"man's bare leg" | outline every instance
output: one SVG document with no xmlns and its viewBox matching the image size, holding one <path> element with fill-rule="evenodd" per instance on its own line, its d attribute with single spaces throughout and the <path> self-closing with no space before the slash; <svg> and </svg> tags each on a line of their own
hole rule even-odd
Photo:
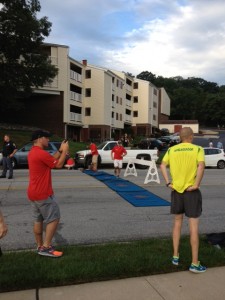
<svg viewBox="0 0 225 300">
<path fill-rule="evenodd" d="M 179 248 L 181 232 L 182 225 L 183 219 L 183 214 L 178 214 L 180 215 L 175 215 L 174 220 L 173 231 L 172 235 L 173 239 L 173 256 L 179 257 Z"/>
<path fill-rule="evenodd" d="M 189 218 L 190 237 L 190 241 L 192 252 L 192 263 L 196 265 L 198 265 L 198 260 L 199 242 L 199 234 L 198 230 L 199 226 L 199 218 Z"/>
<path fill-rule="evenodd" d="M 52 240 L 55 233 L 56 232 L 59 221 L 59 219 L 57 219 L 52 222 L 47 224 L 46 227 L 46 233 L 44 242 L 43 246 L 47 248 L 52 244 Z"/>
<path fill-rule="evenodd" d="M 35 237 L 36 242 L 38 247 L 41 247 L 43 244 L 43 222 L 35 222 L 34 225 L 33 230 Z"/>
</svg>

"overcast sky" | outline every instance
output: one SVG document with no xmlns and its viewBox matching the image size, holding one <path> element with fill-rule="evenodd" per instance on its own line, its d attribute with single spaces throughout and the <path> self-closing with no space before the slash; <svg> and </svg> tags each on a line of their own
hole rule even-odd
<svg viewBox="0 0 225 300">
<path fill-rule="evenodd" d="M 70 49 L 69 55 L 79 61 L 86 58 L 88 63 L 120 71 L 130 72 L 135 76 L 144 71 L 149 71 L 157 76 L 170 77 L 176 76 L 189 77 L 199 77 L 209 81 L 215 82 L 221 85 L 225 85 L 225 0 L 219 0 L 89 0 L 65 0 L 61 1 L 51 0 L 40 0 L 41 8 L 41 16 L 47 16 L 52 25 L 52 30 L 45 42 L 67 45 Z"/>
</svg>

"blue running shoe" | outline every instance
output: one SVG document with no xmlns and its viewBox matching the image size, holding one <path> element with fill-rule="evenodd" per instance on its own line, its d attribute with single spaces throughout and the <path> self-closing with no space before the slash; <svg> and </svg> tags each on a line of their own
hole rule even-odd
<svg viewBox="0 0 225 300">
<path fill-rule="evenodd" d="M 175 256 L 173 256 L 172 259 L 172 264 L 178 266 L 179 264 L 179 257 Z"/>
<path fill-rule="evenodd" d="M 193 272 L 194 273 L 202 273 L 206 271 L 206 267 L 201 265 L 199 261 L 199 263 L 200 264 L 196 265 L 192 263 L 190 267 L 189 266 L 189 271 Z"/>
</svg>

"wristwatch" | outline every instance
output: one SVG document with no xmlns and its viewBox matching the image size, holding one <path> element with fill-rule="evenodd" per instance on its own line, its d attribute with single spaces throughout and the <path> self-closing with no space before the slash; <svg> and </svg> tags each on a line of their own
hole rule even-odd
<svg viewBox="0 0 225 300">
<path fill-rule="evenodd" d="M 167 187 L 172 183 L 170 182 L 166 184 Z"/>
</svg>

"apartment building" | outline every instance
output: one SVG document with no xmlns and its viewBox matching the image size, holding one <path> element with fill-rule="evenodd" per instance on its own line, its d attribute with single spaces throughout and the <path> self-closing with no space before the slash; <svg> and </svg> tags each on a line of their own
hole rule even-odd
<svg viewBox="0 0 225 300">
<path fill-rule="evenodd" d="M 82 138 L 85 140 L 92 139 L 98 141 L 114 138 L 117 133 L 119 134 L 124 126 L 123 118 L 124 106 L 124 80 L 111 71 L 104 68 L 91 65 L 84 60 L 83 62 L 85 66 L 84 101 L 84 124 Z"/>
<path fill-rule="evenodd" d="M 16 117 L 19 123 L 48 130 L 56 134 L 68 138 L 80 141 L 81 131 L 83 127 L 83 112 L 84 106 L 83 102 L 84 80 L 85 68 L 82 62 L 79 62 L 69 56 L 69 47 L 67 46 L 54 44 L 44 44 L 44 51 L 48 54 L 51 61 L 58 69 L 58 75 L 54 78 L 53 82 L 42 87 L 33 90 L 33 95 L 25 101 L 25 109 Z"/>
<path fill-rule="evenodd" d="M 98 141 L 109 139 L 116 139 L 127 133 L 132 136 L 140 135 L 145 136 L 150 136 L 159 126 L 160 117 L 164 121 L 169 118 L 170 110 L 170 99 L 163 88 L 157 88 L 147 81 L 138 79 L 126 73 L 92 65 L 85 60 L 81 62 L 77 61 L 69 56 L 69 46 L 53 44 L 44 44 L 44 50 L 49 56 L 52 62 L 58 69 L 58 74 L 52 83 L 48 84 L 41 88 L 35 89 L 33 95 L 26 102 L 26 107 L 19 117 L 19 121 L 24 124 L 49 130 L 54 133 L 61 136 L 78 141 L 87 141 L 91 139 Z"/>
</svg>

